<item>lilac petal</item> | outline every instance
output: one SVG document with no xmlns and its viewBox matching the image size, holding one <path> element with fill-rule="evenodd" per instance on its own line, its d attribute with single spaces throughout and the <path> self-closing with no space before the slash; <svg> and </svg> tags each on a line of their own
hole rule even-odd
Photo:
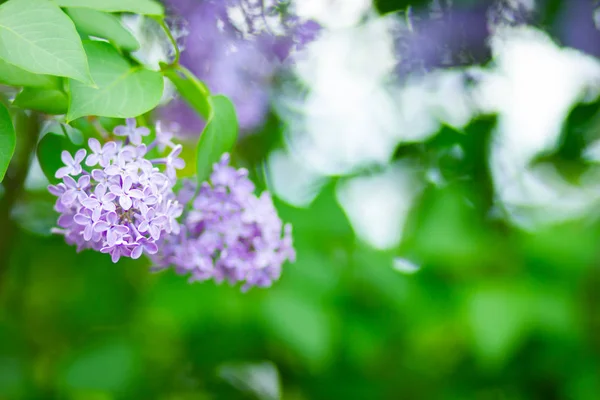
<svg viewBox="0 0 600 400">
<path fill-rule="evenodd" d="M 118 217 L 116 213 L 114 212 L 110 212 L 106 215 L 106 219 L 108 223 L 112 225 L 116 224 Z"/>
<path fill-rule="evenodd" d="M 111 202 L 117 197 L 114 193 L 110 192 L 105 194 L 102 197 L 102 202 L 104 203 Z"/>
<path fill-rule="evenodd" d="M 76 187 L 77 189 L 77 182 L 71 177 L 67 175 L 63 178 L 64 184 L 65 182 L 66 187 L 75 189 Z"/>
<path fill-rule="evenodd" d="M 125 211 L 129 210 L 132 206 L 132 201 L 130 197 L 125 195 L 123 195 L 119 197 L 119 203 L 121 206 Z"/>
<path fill-rule="evenodd" d="M 89 217 L 83 214 L 76 214 L 73 219 L 74 219 L 75 222 L 80 225 L 85 225 L 83 226 L 90 224 L 91 221 Z"/>
<path fill-rule="evenodd" d="M 143 200 L 146 205 L 153 205 L 157 203 L 158 202 L 158 198 L 156 196 L 152 195 L 145 197 L 145 199 Z"/>
<path fill-rule="evenodd" d="M 102 205 L 102 209 L 109 211 L 115 211 L 116 209 L 116 207 L 114 203 L 110 202 L 104 202 Z"/>
<path fill-rule="evenodd" d="M 113 263 L 117 263 L 119 260 L 121 255 L 120 253 L 120 249 L 118 248 L 114 248 L 111 252 L 111 259 Z"/>
<path fill-rule="evenodd" d="M 78 196 L 77 197 L 77 192 L 73 190 L 69 190 L 63 194 L 60 200 L 62 204 L 67 205 L 69 205 L 73 203 Z"/>
<path fill-rule="evenodd" d="M 116 142 L 112 141 L 105 144 L 104 147 L 103 151 L 106 153 L 112 153 L 116 151 L 117 147 L 117 146 Z"/>
<path fill-rule="evenodd" d="M 77 164 L 81 163 L 81 162 L 85 157 L 87 153 L 88 152 L 84 149 L 79 149 L 76 153 L 74 158 L 74 162 Z"/>
<path fill-rule="evenodd" d="M 66 228 L 72 226 L 73 222 L 73 216 L 71 215 L 66 214 L 62 214 L 58 219 L 57 223 L 59 227 Z"/>
<path fill-rule="evenodd" d="M 124 179 L 122 186 L 122 188 L 124 192 L 128 192 L 130 189 L 133 183 L 132 179 L 128 174 Z"/>
<path fill-rule="evenodd" d="M 68 176 L 72 168 L 70 166 L 68 167 L 62 167 L 57 170 L 55 174 L 55 177 L 59 179 L 64 178 L 62 177 Z"/>
<path fill-rule="evenodd" d="M 167 223 L 168 222 L 168 218 L 166 216 L 162 215 L 162 216 L 157 217 L 152 220 L 153 224 L 158 225 L 163 225 Z"/>
<path fill-rule="evenodd" d="M 181 169 L 185 168 L 185 161 L 182 159 L 178 158 L 174 160 L 173 159 L 172 165 L 177 169 Z"/>
<path fill-rule="evenodd" d="M 100 199 L 104 196 L 107 190 L 107 187 L 103 184 L 98 184 L 94 192 L 96 196 Z"/>
<path fill-rule="evenodd" d="M 124 193 L 121 187 L 117 185 L 110 185 L 109 187 L 109 191 L 114 194 L 118 196 L 123 196 L 124 194 Z"/>
<path fill-rule="evenodd" d="M 131 254 L 131 258 L 133 259 L 137 259 L 141 257 L 143 250 L 142 246 L 141 245 L 137 245 L 132 251 Z"/>
<path fill-rule="evenodd" d="M 127 118 L 126 120 L 126 124 L 128 128 L 132 129 L 136 127 L 137 126 L 136 119 L 134 118 Z"/>
<path fill-rule="evenodd" d="M 56 196 L 59 196 L 63 194 L 65 190 L 64 191 L 64 187 L 52 185 L 49 185 L 48 187 L 48 191 L 52 194 Z"/>
<path fill-rule="evenodd" d="M 113 131 L 115 135 L 120 136 L 127 136 L 129 132 L 129 131 L 127 128 L 127 127 L 121 125 L 116 127 L 115 127 Z"/>
<path fill-rule="evenodd" d="M 149 223 L 145 220 L 143 221 L 142 221 L 138 227 L 138 230 L 141 232 L 146 232 L 149 228 Z"/>
<path fill-rule="evenodd" d="M 92 154 L 88 156 L 85 162 L 86 165 L 89 166 L 94 166 L 98 164 L 100 160 L 99 156 L 96 155 L 96 154 Z"/>
<path fill-rule="evenodd" d="M 82 200 L 81 199 L 81 203 L 85 208 L 89 209 L 93 209 L 92 210 L 100 206 L 100 202 L 96 199 L 94 198 L 88 197 Z"/>
<path fill-rule="evenodd" d="M 64 149 L 61 153 L 61 159 L 64 164 L 68 166 L 74 164 L 75 162 L 75 161 L 69 152 L 65 150 Z"/>
<path fill-rule="evenodd" d="M 147 253 L 152 254 L 156 254 L 158 251 L 158 246 L 153 242 L 146 242 L 144 245 L 144 249 L 145 249 Z"/>
<path fill-rule="evenodd" d="M 124 235 L 128 233 L 129 232 L 129 228 L 123 225 L 118 225 L 113 228 L 113 230 L 114 232 L 120 234 L 120 235 Z"/>
<path fill-rule="evenodd" d="M 170 158 L 174 158 L 178 156 L 182 151 L 183 148 L 181 144 L 175 146 L 171 152 L 169 156 Z"/>
<path fill-rule="evenodd" d="M 114 164 L 107 167 L 106 167 L 104 171 L 106 175 L 113 176 L 120 174 L 121 168 L 117 165 Z"/>
<path fill-rule="evenodd" d="M 100 142 L 96 139 L 94 138 L 90 138 L 88 141 L 88 146 L 94 153 L 98 153 L 102 150 Z"/>
<path fill-rule="evenodd" d="M 154 225 L 150 225 L 150 233 L 153 239 L 158 240 L 160 239 L 160 229 L 158 226 Z"/>
<path fill-rule="evenodd" d="M 114 230 L 112 229 L 110 229 L 106 231 L 106 237 L 108 246 L 114 246 L 115 242 L 116 244 L 117 237 L 116 233 L 112 231 Z"/>
<path fill-rule="evenodd" d="M 82 188 L 82 189 L 87 187 L 88 185 L 89 187 L 90 180 L 90 176 L 88 175 L 82 175 L 84 176 L 80 177 L 77 183 L 78 185 L 78 187 Z"/>
<path fill-rule="evenodd" d="M 144 197 L 144 196 L 143 192 L 137 189 L 131 189 L 133 190 L 129 190 L 128 195 L 131 197 L 140 199 Z"/>
<path fill-rule="evenodd" d="M 105 176 L 105 173 L 101 170 L 97 169 L 93 169 L 95 170 L 92 170 L 91 175 L 93 179 L 99 182 L 104 180 Z"/>
<path fill-rule="evenodd" d="M 92 214 L 92 221 L 97 221 L 99 220 L 101 216 L 102 208 L 100 207 L 93 209 Z"/>
<path fill-rule="evenodd" d="M 88 241 L 92 238 L 93 232 L 93 230 L 92 225 L 87 225 L 84 230 L 83 237 L 86 241 Z"/>
<path fill-rule="evenodd" d="M 107 222 L 103 221 L 99 221 L 94 224 L 94 231 L 97 232 L 103 232 L 107 231 L 110 227 L 110 226 Z"/>
</svg>

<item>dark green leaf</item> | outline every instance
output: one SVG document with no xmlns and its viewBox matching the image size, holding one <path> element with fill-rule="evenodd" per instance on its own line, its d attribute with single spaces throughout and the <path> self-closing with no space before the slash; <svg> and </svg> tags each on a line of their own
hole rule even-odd
<svg viewBox="0 0 600 400">
<path fill-rule="evenodd" d="M 61 7 L 74 7 L 94 9 L 107 12 L 127 12 L 148 15 L 164 15 L 164 10 L 162 6 L 159 2 L 151 0 L 52 0 Z"/>
<path fill-rule="evenodd" d="M 234 106 L 227 97 L 220 95 L 210 96 L 208 100 L 211 107 L 210 115 L 206 127 L 202 133 L 198 143 L 196 163 L 197 167 L 197 178 L 199 182 L 205 181 L 210 175 L 214 163 L 218 161 L 224 152 L 230 152 L 236 143 L 238 132 L 238 123 Z"/>
<path fill-rule="evenodd" d="M 16 137 L 15 132 L 10 115 L 4 105 L 0 102 L 0 182 L 2 181 L 8 168 L 9 164 L 14 152 L 16 143 Z"/>
<path fill-rule="evenodd" d="M 79 30 L 88 35 L 104 38 L 108 40 L 115 45 L 125 50 L 137 50 L 140 46 L 137 40 L 129 30 L 125 28 L 117 17 L 108 13 L 86 8 L 69 8 L 67 12 Z"/>
<path fill-rule="evenodd" d="M 17 95 L 13 103 L 14 106 L 24 109 L 29 109 L 49 114 L 66 114 L 68 105 L 68 99 L 66 93 L 57 89 L 47 89 L 25 88 Z"/>
<path fill-rule="evenodd" d="M 0 6 L 0 58 L 13 65 L 33 73 L 61 76 L 92 84 L 85 53 L 79 36 L 72 21 L 54 4 L 47 0 L 10 0 Z"/>
<path fill-rule="evenodd" d="M 161 63 L 161 67 L 164 75 L 173 83 L 182 97 L 195 111 L 205 119 L 209 119 L 210 107 L 208 99 L 210 93 L 207 87 L 202 82 L 192 75 L 190 74 L 186 76 L 182 72 L 172 68 L 168 68 L 166 65 Z"/>
<path fill-rule="evenodd" d="M 158 105 L 162 96 L 164 83 L 162 75 L 157 72 L 144 69 L 138 66 L 132 67 L 118 52 L 111 44 L 105 42 L 87 41 L 84 45 L 89 61 L 91 73 L 97 87 L 89 86 L 70 79 L 71 99 L 67 116 L 69 120 L 89 115 L 125 118 L 137 116 L 149 111 Z"/>
</svg>

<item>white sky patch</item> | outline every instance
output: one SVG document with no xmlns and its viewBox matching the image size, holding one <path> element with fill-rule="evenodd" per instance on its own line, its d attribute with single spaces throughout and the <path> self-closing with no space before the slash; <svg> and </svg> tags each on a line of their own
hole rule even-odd
<svg viewBox="0 0 600 400">
<path fill-rule="evenodd" d="M 351 178 L 337 185 L 337 198 L 349 219 L 357 236 L 376 249 L 387 249 L 395 247 L 400 243 L 406 219 L 416 196 L 420 193 L 421 185 L 415 177 L 412 166 L 395 164 L 382 173 L 374 175 Z"/>
<path fill-rule="evenodd" d="M 588 100 L 597 96 L 600 79 L 600 62 L 573 49 L 561 49 L 543 33 L 531 28 L 507 28 L 499 31 L 491 43 L 495 59 L 493 68 L 481 85 L 479 95 L 480 104 L 486 111 L 499 111 L 499 121 L 492 150 L 491 166 L 498 197 L 515 221 L 520 224 L 530 226 L 540 223 L 565 219 L 584 214 L 600 193 L 598 186 L 572 186 L 565 181 L 550 167 L 530 167 L 530 161 L 541 151 L 553 149 L 557 145 L 561 129 L 570 109 L 587 94 Z M 536 210 L 532 214 L 523 210 Z"/>
<path fill-rule="evenodd" d="M 295 158 L 284 150 L 276 150 L 269 154 L 266 167 L 267 176 L 270 190 L 278 195 L 279 198 L 292 205 L 298 207 L 306 207 L 315 199 L 326 180 L 323 176 L 306 167 L 306 164 Z"/>
<path fill-rule="evenodd" d="M 371 0 L 300 0 L 295 3 L 296 14 L 305 19 L 313 19 L 326 28 L 332 29 L 355 26 L 371 8 L 372 4 Z"/>
</svg>

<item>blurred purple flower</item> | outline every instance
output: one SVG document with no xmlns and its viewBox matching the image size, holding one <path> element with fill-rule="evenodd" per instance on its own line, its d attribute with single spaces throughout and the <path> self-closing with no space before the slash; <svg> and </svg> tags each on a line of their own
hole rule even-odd
<svg viewBox="0 0 600 400">
<path fill-rule="evenodd" d="M 225 94 L 231 98 L 235 105 L 241 130 L 248 131 L 261 127 L 269 107 L 269 86 L 275 74 L 294 50 L 298 49 L 315 38 L 320 29 L 319 25 L 312 21 L 302 21 L 289 9 L 284 9 L 284 2 L 270 2 L 275 4 L 269 6 L 262 1 L 248 0 L 166 0 L 167 4 L 174 12 L 187 20 L 187 28 L 189 32 L 186 38 L 185 50 L 181 55 L 181 63 L 206 83 L 212 92 Z M 181 125 L 182 134 L 191 135 L 199 135 L 205 122 L 181 100 L 177 99 L 165 107 L 160 114 L 162 119 L 175 121 Z"/>
<path fill-rule="evenodd" d="M 280 276 L 282 264 L 287 260 L 293 261 L 295 257 L 291 235 L 291 225 L 284 226 L 277 214 L 269 194 L 265 192 L 259 197 L 253 194 L 253 185 L 249 182 L 246 169 L 237 170 L 229 166 L 229 157 L 226 153 L 215 166 L 209 183 L 205 182 L 193 202 L 193 208 L 187 213 L 182 222 L 181 234 L 168 236 L 158 241 L 159 251 L 153 258 L 157 270 L 173 266 L 178 274 L 190 274 L 190 281 L 213 279 L 217 282 L 226 280 L 233 284 L 241 282 L 244 291 L 253 286 L 268 287 Z M 181 199 L 191 200 L 189 194 L 192 190 L 193 183 L 187 183 L 180 193 Z"/>
</svg>

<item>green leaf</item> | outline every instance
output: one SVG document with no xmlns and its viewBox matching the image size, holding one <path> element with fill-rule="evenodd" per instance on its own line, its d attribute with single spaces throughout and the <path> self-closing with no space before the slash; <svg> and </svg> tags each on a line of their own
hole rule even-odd
<svg viewBox="0 0 600 400">
<path fill-rule="evenodd" d="M 4 105 L 0 102 L 0 182 L 3 180 L 14 152 L 16 143 L 16 137 L 15 132 L 10 115 Z"/>
<path fill-rule="evenodd" d="M 210 105 L 208 99 L 210 93 L 207 87 L 199 80 L 191 74 L 185 74 L 185 72 L 170 68 L 165 64 L 161 62 L 161 68 L 163 73 L 176 87 L 179 93 L 192 108 L 200 115 L 206 119 L 208 119 L 210 115 Z"/>
<path fill-rule="evenodd" d="M 48 114 L 60 115 L 61 114 L 66 114 L 68 106 L 68 99 L 66 93 L 57 89 L 47 89 L 25 88 L 17 95 L 13 103 L 14 106 L 24 109 L 28 109 L 42 112 Z"/>
<path fill-rule="evenodd" d="M 0 58 L 11 64 L 33 73 L 61 76 L 72 78 L 87 83 L 92 83 L 82 43 L 73 23 L 56 5 L 47 0 L 10 0 L 0 6 Z"/>
<path fill-rule="evenodd" d="M 70 79 L 71 98 L 67 118 L 70 120 L 89 115 L 125 118 L 134 117 L 149 111 L 158 105 L 162 96 L 164 83 L 162 75 L 158 72 L 147 70 L 139 66 L 133 67 L 118 52 L 111 44 L 104 42 L 98 42 L 86 41 L 84 45 L 89 61 L 91 73 L 97 87 L 92 87 Z"/>
<path fill-rule="evenodd" d="M 160 3 L 152 0 L 52 0 L 58 5 L 62 7 L 69 7 L 88 8 L 108 12 L 128 12 L 137 14 L 152 15 L 164 15 L 164 9 Z"/>
<path fill-rule="evenodd" d="M 56 88 L 60 85 L 60 79 L 54 76 L 34 74 L 6 62 L 0 59 L 0 83 L 13 86 L 21 86 Z"/>
<path fill-rule="evenodd" d="M 79 147 L 74 145 L 58 126 L 54 125 L 49 128 L 54 130 L 45 134 L 39 142 L 37 148 L 37 155 L 40 166 L 44 174 L 51 183 L 55 184 L 61 181 L 55 177 L 56 171 L 64 165 L 61 159 L 61 154 L 63 150 L 66 150 L 73 154 L 77 151 Z"/>
<path fill-rule="evenodd" d="M 67 12 L 79 30 L 88 35 L 104 38 L 108 40 L 116 46 L 125 50 L 137 50 L 140 46 L 137 40 L 131 32 L 125 28 L 119 19 L 115 16 L 111 14 L 91 9 L 81 8 L 69 8 Z"/>
<path fill-rule="evenodd" d="M 234 106 L 228 98 L 222 95 L 217 95 L 207 98 L 211 108 L 210 116 L 198 142 L 196 162 L 197 170 L 197 179 L 201 183 L 209 177 L 214 163 L 218 162 L 223 153 L 231 151 L 236 142 L 238 134 L 238 123 Z"/>
</svg>

